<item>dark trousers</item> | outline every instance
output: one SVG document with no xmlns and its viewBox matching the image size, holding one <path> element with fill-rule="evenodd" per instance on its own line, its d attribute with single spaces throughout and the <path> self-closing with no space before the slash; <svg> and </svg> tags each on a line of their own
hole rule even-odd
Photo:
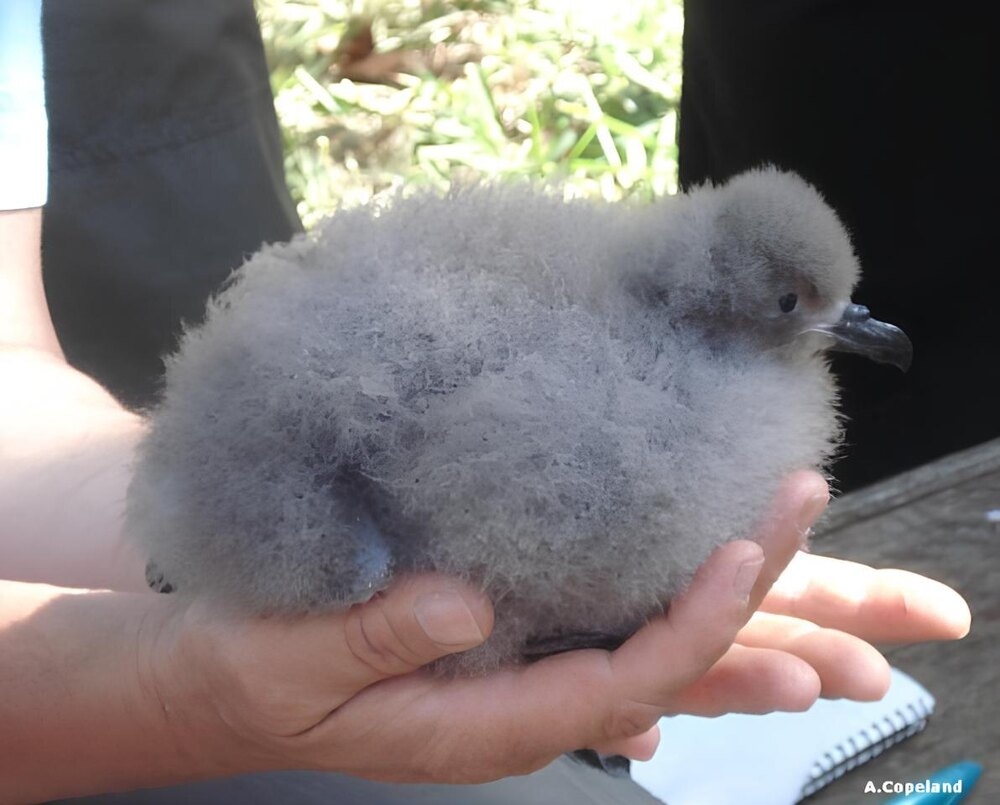
<svg viewBox="0 0 1000 805">
<path fill-rule="evenodd" d="M 47 105 L 50 122 L 50 188 L 43 233 L 45 286 L 54 322 L 68 361 L 104 384 L 128 406 L 143 407 L 154 401 L 163 371 L 162 356 L 172 350 L 183 322 L 200 320 L 208 297 L 224 278 L 265 242 L 286 240 L 301 228 L 285 186 L 280 139 L 259 32 L 251 0 L 144 0 L 96 0 L 82 4 L 53 1 L 43 4 Z"/>
<path fill-rule="evenodd" d="M 304 772 L 286 772 L 251 775 L 167 788 L 60 801 L 66 805 L 240 805 L 407 805 L 425 803 L 429 805 L 657 805 L 662 802 L 628 779 L 612 777 L 563 757 L 544 769 L 531 775 L 506 779 L 483 785 L 404 785 L 372 782 L 340 775 Z"/>
</svg>

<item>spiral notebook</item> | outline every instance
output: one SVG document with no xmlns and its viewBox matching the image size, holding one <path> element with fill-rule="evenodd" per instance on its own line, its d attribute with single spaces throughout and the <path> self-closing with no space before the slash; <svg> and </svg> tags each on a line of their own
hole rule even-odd
<svg viewBox="0 0 1000 805">
<path fill-rule="evenodd" d="M 893 668 L 891 687 L 882 701 L 861 703 L 844 700 L 821 700 L 804 713 L 774 713 L 762 716 L 731 714 L 713 719 L 682 715 L 660 720 L 661 746 L 650 762 L 632 762 L 632 778 L 657 797 L 673 805 L 792 805 L 926 727 L 936 700 L 922 685 L 900 670 Z"/>
</svg>

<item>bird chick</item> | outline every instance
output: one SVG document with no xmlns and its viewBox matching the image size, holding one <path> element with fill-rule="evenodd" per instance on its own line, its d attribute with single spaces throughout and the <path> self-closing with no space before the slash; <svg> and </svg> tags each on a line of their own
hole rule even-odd
<svg viewBox="0 0 1000 805">
<path fill-rule="evenodd" d="M 849 301 L 859 268 L 844 228 L 816 191 L 796 175 L 765 169 L 644 206 L 564 200 L 530 186 L 475 186 L 440 196 L 426 193 L 338 213 L 313 235 L 265 248 L 242 267 L 209 306 L 204 325 L 188 330 L 168 363 L 163 403 L 153 412 L 128 497 L 127 529 L 141 541 L 159 581 L 182 595 L 205 595 L 252 613 L 295 613 L 343 608 L 370 597 L 402 572 L 436 569 L 474 582 L 495 601 L 497 627 L 483 646 L 442 662 L 447 671 L 469 675 L 578 645 L 615 645 L 664 608 L 718 545 L 753 533 L 783 478 L 798 468 L 824 468 L 840 437 L 835 390 L 823 350 L 843 348 L 903 366 L 910 360 L 907 337 Z"/>
</svg>

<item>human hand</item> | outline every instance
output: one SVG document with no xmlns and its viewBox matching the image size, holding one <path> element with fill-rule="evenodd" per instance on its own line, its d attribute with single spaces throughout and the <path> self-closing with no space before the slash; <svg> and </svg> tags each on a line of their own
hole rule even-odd
<svg viewBox="0 0 1000 805">
<path fill-rule="evenodd" d="M 872 645 L 960 639 L 969 632 L 971 617 L 968 605 L 958 593 L 942 583 L 911 572 L 895 569 L 874 569 L 866 565 L 813 554 L 798 550 L 767 592 L 728 653 L 704 676 L 677 698 L 671 711 L 713 716 L 728 712 L 766 712 L 771 709 L 795 709 L 795 689 L 804 694 L 809 684 L 815 685 L 816 695 L 875 701 L 885 694 L 890 680 L 888 663 Z M 747 649 L 786 653 L 783 672 L 779 661 L 768 663 L 771 675 L 757 673 Z M 812 668 L 816 677 L 811 679 L 808 672 L 789 658 L 796 658 Z M 815 483 L 803 475 L 789 481 Z M 804 704 L 811 704 L 810 697 L 802 695 Z"/>
<path fill-rule="evenodd" d="M 145 689 L 156 696 L 158 712 L 167 712 L 167 728 L 198 737 L 191 754 L 214 759 L 216 774 L 291 767 L 335 770 L 376 779 L 403 781 L 479 782 L 538 769 L 563 752 L 587 746 L 642 759 L 656 749 L 655 723 L 665 712 L 757 712 L 808 707 L 821 693 L 871 699 L 884 691 L 888 666 L 864 639 L 794 619 L 807 614 L 870 638 L 873 620 L 883 621 L 882 634 L 904 639 L 959 636 L 961 598 L 920 577 L 878 576 L 864 588 L 868 604 L 844 613 L 815 575 L 836 560 L 794 559 L 792 579 L 814 581 L 790 595 L 786 577 L 773 594 L 769 588 L 801 546 L 802 535 L 825 505 L 826 487 L 815 473 L 789 478 L 759 536 L 763 549 L 750 542 L 733 542 L 714 553 L 666 616 L 654 620 L 615 652 L 576 651 L 483 678 L 446 680 L 417 670 L 436 658 L 478 645 L 493 625 L 490 604 L 479 593 L 450 579 L 429 575 L 408 577 L 368 603 L 339 614 L 287 619 L 244 620 L 215 611 L 208 604 L 171 602 L 170 615 L 145 631 L 141 654 Z M 895 606 L 892 597 L 933 588 L 952 617 Z M 761 602 L 771 613 L 746 626 L 750 613 Z"/>
<path fill-rule="evenodd" d="M 759 571 L 769 582 L 794 550 L 803 529 L 794 519 L 812 492 L 804 486 L 781 496 L 781 521 L 771 528 L 789 546 L 765 560 L 758 545 L 741 541 L 722 548 L 702 568 L 688 592 L 661 617 L 616 652 L 580 651 L 477 679 L 444 679 L 416 670 L 439 657 L 477 645 L 492 629 L 492 607 L 481 594 L 453 580 L 430 574 L 403 579 L 372 601 L 342 613 L 293 619 L 244 619 L 224 613 L 203 602 L 170 601 L 164 618 L 152 621 L 142 636 L 144 689 L 156 694 L 156 712 L 167 712 L 167 727 L 198 736 L 206 745 L 194 754 L 225 759 L 225 773 L 270 768 L 327 768 L 387 780 L 483 781 L 538 768 L 563 752 L 588 745 L 611 751 L 626 751 L 632 734 L 648 728 L 677 695 L 706 673 L 730 645 L 749 615 L 748 601 L 761 599 L 764 587 L 751 589 Z"/>
<path fill-rule="evenodd" d="M 631 691 L 681 689 L 706 670 L 729 645 L 746 616 L 746 596 L 761 564 L 760 547 L 743 541 L 723 549 L 708 564 L 684 602 L 676 605 L 647 649 L 678 659 L 657 669 L 647 655 L 633 668 L 614 669 L 608 652 L 576 652 L 482 678 L 447 679 L 416 670 L 436 658 L 477 645 L 491 631 L 492 611 L 489 602 L 477 591 L 436 574 L 404 578 L 373 600 L 343 613 L 294 619 L 239 619 L 198 601 L 186 607 L 177 602 L 172 617 L 146 632 L 143 689 L 156 693 L 155 711 L 167 714 L 167 727 L 201 740 L 190 748 L 193 756 L 225 760 L 217 775 L 277 768 L 311 768 L 335 770 L 376 779 L 403 781 L 479 782 L 538 769 L 565 751 L 630 734 L 634 723 L 624 718 Z M 186 736 L 177 743 L 194 743 Z"/>
</svg>

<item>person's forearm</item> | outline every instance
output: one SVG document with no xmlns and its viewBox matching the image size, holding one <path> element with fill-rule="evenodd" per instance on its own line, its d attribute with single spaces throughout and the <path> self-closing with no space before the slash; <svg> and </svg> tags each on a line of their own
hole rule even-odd
<svg viewBox="0 0 1000 805">
<path fill-rule="evenodd" d="M 70 368 L 64 361 L 47 308 L 41 274 L 40 244 L 42 211 L 38 208 L 0 212 L 0 414 L 0 578 L 51 583 L 74 587 L 110 587 L 123 590 L 143 590 L 143 563 L 122 537 L 123 512 L 135 447 L 144 432 L 141 418 L 127 412 L 94 381 Z"/>
<path fill-rule="evenodd" d="M 20 346 L 36 348 L 61 356 L 62 352 L 50 317 L 45 297 L 42 275 L 40 251 L 42 208 L 0 211 L 0 346 Z"/>
<path fill-rule="evenodd" d="M 155 660 L 155 641 L 147 638 L 168 618 L 174 603 L 164 596 L 92 592 L 79 593 L 43 585 L 0 582 L 0 747 L 0 803 L 27 803 L 59 797 L 146 787 L 224 774 L 227 770 L 212 765 L 213 745 L 189 723 L 184 723 L 182 702 L 175 709 L 160 701 L 148 669 Z"/>
<path fill-rule="evenodd" d="M 0 578 L 65 586 L 138 592 L 145 591 L 144 560 L 123 531 L 126 495 L 137 445 L 144 432 L 141 420 L 109 407 L 108 411 L 82 405 L 77 409 L 46 414 L 45 404 L 51 395 L 39 394 L 40 403 L 36 408 L 41 424 L 34 424 L 29 412 L 7 414 L 7 421 L 0 424 Z M 6 372 L 1 376 L 21 378 L 18 382 L 44 384 L 31 374 L 32 362 L 26 357 L 24 373 Z M 20 439 L 14 428 L 33 435 L 28 439 Z M 0 415 L 4 415 L 6 405 L 0 402 Z M 60 419 L 64 413 L 74 420 Z"/>
</svg>

